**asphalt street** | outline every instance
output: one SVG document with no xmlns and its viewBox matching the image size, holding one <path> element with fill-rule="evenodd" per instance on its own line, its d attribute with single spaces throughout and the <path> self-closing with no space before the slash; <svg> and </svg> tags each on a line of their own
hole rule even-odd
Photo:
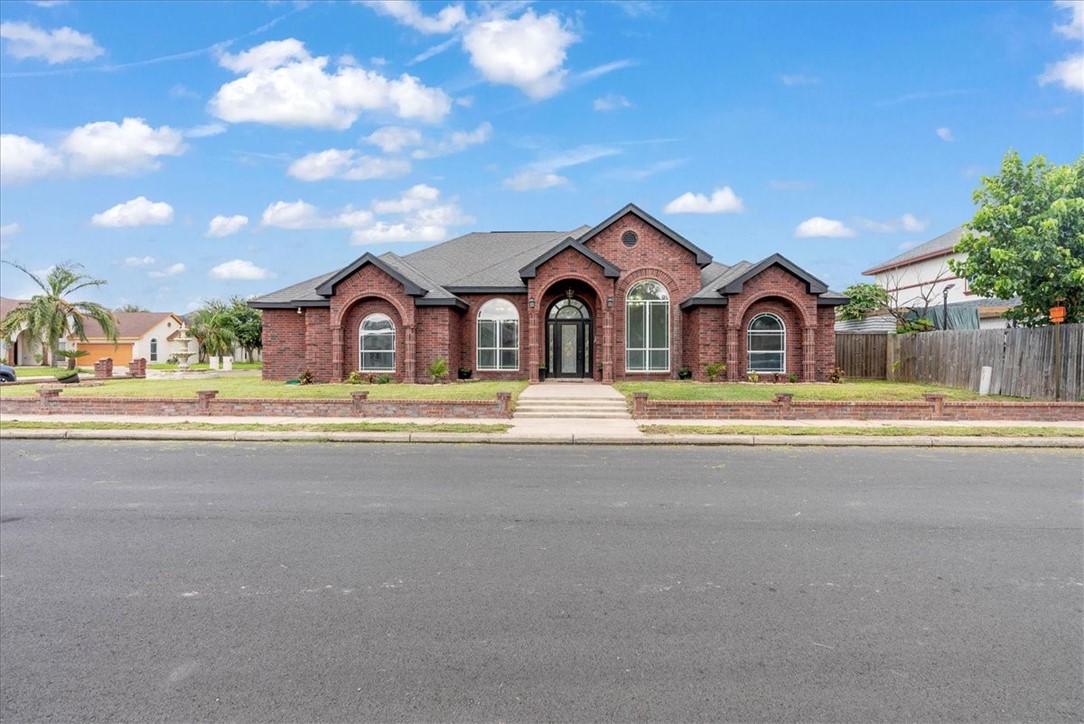
<svg viewBox="0 0 1084 724">
<path fill-rule="evenodd" d="M 1084 456 L 1078 451 L 651 447 L 162 443 L 5 440 L 0 448 L 0 720 L 22 721 L 706 721 L 1081 721 L 1084 717 Z"/>
</svg>

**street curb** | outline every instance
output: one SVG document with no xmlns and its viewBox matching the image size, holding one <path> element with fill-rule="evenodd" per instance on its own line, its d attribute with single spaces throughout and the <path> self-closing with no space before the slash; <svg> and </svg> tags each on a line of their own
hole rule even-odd
<svg viewBox="0 0 1084 724">
<path fill-rule="evenodd" d="M 0 431 L 0 440 L 31 439 L 63 440 L 276 442 L 406 443 L 536 445 L 647 445 L 740 446 L 841 447 L 860 447 L 1023 448 L 1063 448 L 1084 449 L 1084 438 L 1058 437 L 1037 438 L 1019 437 L 884 436 L 776 435 L 655 435 L 642 437 L 624 436 L 517 436 L 503 433 L 375 432 L 266 431 L 156 430 L 17 429 Z"/>
</svg>

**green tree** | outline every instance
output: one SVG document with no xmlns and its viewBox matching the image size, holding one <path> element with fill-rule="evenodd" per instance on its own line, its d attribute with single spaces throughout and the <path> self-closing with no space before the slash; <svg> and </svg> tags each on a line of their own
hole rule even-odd
<svg viewBox="0 0 1084 724">
<path fill-rule="evenodd" d="M 843 290 L 843 295 L 849 298 L 850 302 L 846 305 L 838 308 L 838 315 L 841 320 L 862 320 L 870 313 L 887 310 L 890 303 L 888 292 L 884 287 L 871 283 L 856 283 Z"/>
<path fill-rule="evenodd" d="M 243 348 L 249 361 L 252 357 L 252 349 L 262 349 L 262 312 L 249 306 L 246 300 L 238 296 L 234 296 L 229 301 L 229 310 L 238 344 Z"/>
<path fill-rule="evenodd" d="M 82 272 L 83 265 L 69 261 L 61 263 L 49 271 L 43 279 L 20 264 L 4 260 L 4 263 L 26 273 L 43 292 L 33 295 L 27 304 L 16 307 L 0 321 L 0 334 L 9 339 L 24 329 L 42 344 L 42 366 L 50 366 L 50 355 L 64 337 L 73 334 L 86 342 L 85 321 L 88 317 L 98 323 L 108 339 L 115 342 L 117 338 L 117 325 L 115 316 L 108 308 L 93 302 L 70 300 L 71 295 L 85 288 L 103 286 L 107 281 L 90 277 Z"/>
<path fill-rule="evenodd" d="M 150 310 L 137 304 L 133 304 L 129 303 L 117 308 L 114 312 L 123 313 L 132 313 L 149 312 Z"/>
<path fill-rule="evenodd" d="M 237 341 L 229 306 L 220 300 L 214 299 L 205 301 L 204 305 L 193 313 L 189 327 L 189 331 L 192 337 L 197 340 L 200 360 L 207 356 L 220 356 L 229 355 Z"/>
<path fill-rule="evenodd" d="M 1067 165 L 1050 165 L 1043 156 L 1037 156 L 1025 164 L 1014 150 L 1003 158 L 1001 175 L 985 177 L 972 196 L 979 208 L 954 250 L 968 255 L 965 260 L 948 262 L 953 272 L 968 280 L 971 291 L 979 295 L 1001 298 L 1021 297 L 1021 304 L 1004 315 L 1026 326 L 1049 325 L 1048 312 L 1051 307 L 1061 305 L 1067 308 L 1066 322 L 1084 322 L 1084 155 Z"/>
</svg>

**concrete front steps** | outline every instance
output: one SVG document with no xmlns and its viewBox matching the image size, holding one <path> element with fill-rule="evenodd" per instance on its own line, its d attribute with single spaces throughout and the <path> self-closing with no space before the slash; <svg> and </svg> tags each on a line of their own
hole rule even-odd
<svg viewBox="0 0 1084 724">
<path fill-rule="evenodd" d="M 624 397 L 615 399 L 593 397 L 532 395 L 528 397 L 522 396 L 517 401 L 513 419 L 540 418 L 563 419 L 631 419 Z"/>
</svg>

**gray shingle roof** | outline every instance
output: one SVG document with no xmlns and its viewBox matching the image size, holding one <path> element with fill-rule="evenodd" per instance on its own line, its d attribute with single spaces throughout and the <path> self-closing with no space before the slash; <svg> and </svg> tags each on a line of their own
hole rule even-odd
<svg viewBox="0 0 1084 724">
<path fill-rule="evenodd" d="M 863 272 L 864 275 L 871 275 L 899 267 L 917 259 L 941 253 L 950 254 L 964 232 L 964 227 L 960 226 L 933 239 L 904 252 Z"/>
<path fill-rule="evenodd" d="M 257 308 L 299 306 L 328 306 L 328 300 L 316 292 L 317 287 L 337 274 L 339 270 L 335 270 L 319 276 L 250 300 L 250 305 Z"/>
</svg>

